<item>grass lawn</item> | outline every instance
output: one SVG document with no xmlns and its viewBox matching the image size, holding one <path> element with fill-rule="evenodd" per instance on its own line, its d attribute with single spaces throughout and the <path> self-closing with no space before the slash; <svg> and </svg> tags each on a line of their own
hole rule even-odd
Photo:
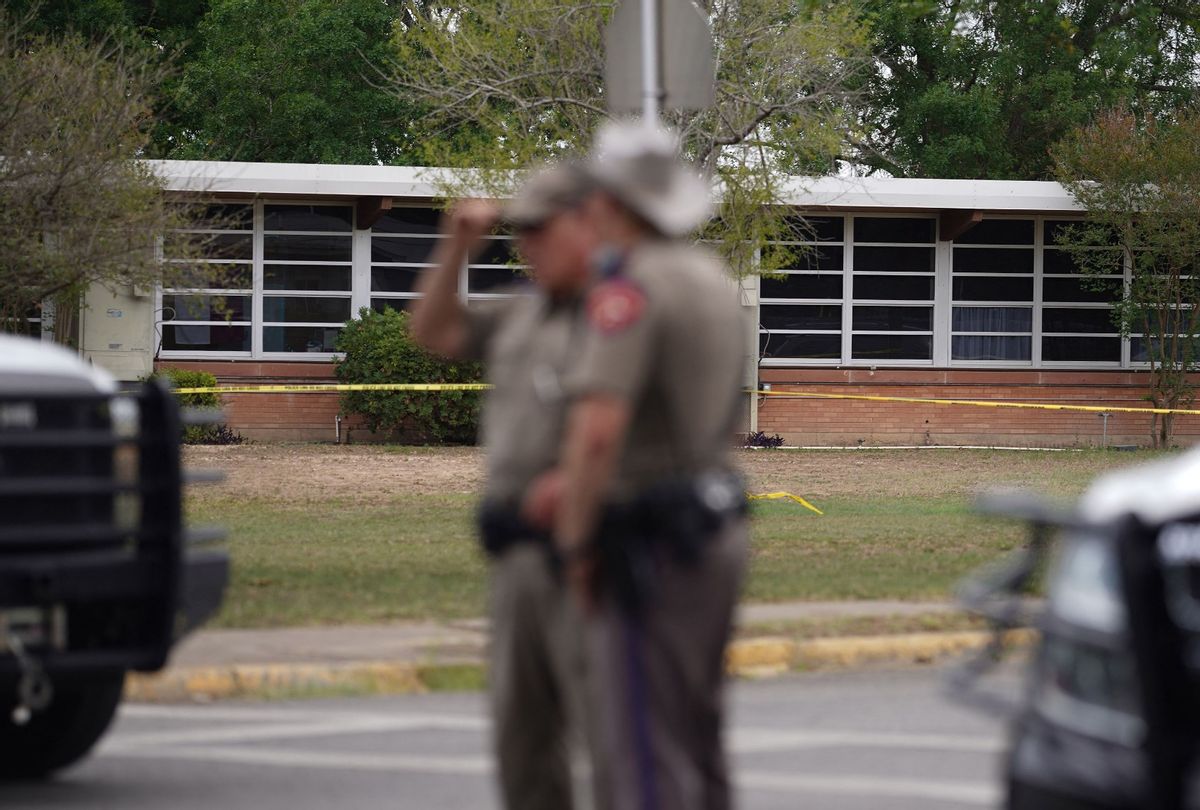
<svg viewBox="0 0 1200 810">
<path fill-rule="evenodd" d="M 216 626 L 257 627 L 477 616 L 484 610 L 485 566 L 472 538 L 472 513 L 483 474 L 481 454 L 469 449 L 335 447 L 313 445 L 252 446 L 191 449 L 188 461 L 195 466 L 224 468 L 230 475 L 227 483 L 195 492 L 188 505 L 191 521 L 228 525 L 234 567 L 231 587 Z M 756 502 L 753 515 L 753 558 L 745 596 L 752 601 L 860 599 L 873 598 L 936 599 L 948 597 L 955 582 L 970 570 L 1020 545 L 1024 534 L 1019 526 L 972 515 L 969 505 L 975 492 L 987 485 L 1023 485 L 1053 496 L 1072 497 L 1098 473 L 1152 457 L 1147 453 L 881 450 L 877 451 L 769 451 L 739 454 L 753 491 L 787 490 L 810 499 L 826 512 L 820 517 L 791 502 Z"/>
</svg>

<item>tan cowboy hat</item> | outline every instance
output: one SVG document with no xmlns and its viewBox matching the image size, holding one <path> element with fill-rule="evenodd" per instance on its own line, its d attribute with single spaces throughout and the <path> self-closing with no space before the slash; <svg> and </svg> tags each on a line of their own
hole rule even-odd
<svg viewBox="0 0 1200 810">
<path fill-rule="evenodd" d="M 633 122 L 609 122 L 598 130 L 586 167 L 593 181 L 664 236 L 681 237 L 693 231 L 710 217 L 712 212 L 709 186 L 699 174 L 679 158 L 679 140 L 673 133 L 661 128 Z"/>
<path fill-rule="evenodd" d="M 578 161 L 567 161 L 562 163 L 545 166 L 535 172 L 503 209 L 503 219 L 517 230 L 534 229 L 542 227 L 554 216 L 566 210 L 576 207 L 595 189 L 595 185 Z"/>
</svg>

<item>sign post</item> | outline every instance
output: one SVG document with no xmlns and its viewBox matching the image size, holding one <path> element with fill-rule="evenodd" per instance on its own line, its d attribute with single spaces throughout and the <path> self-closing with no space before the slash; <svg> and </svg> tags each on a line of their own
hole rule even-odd
<svg viewBox="0 0 1200 810">
<path fill-rule="evenodd" d="M 657 123 L 664 109 L 703 109 L 712 105 L 714 96 L 715 64 L 711 31 L 705 14 L 690 0 L 622 0 L 605 32 L 606 62 L 605 73 L 608 108 L 615 114 L 640 113 L 647 124 Z"/>
</svg>

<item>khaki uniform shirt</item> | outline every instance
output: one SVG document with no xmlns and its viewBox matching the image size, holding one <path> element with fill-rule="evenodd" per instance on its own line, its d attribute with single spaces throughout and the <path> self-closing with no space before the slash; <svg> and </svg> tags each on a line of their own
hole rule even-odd
<svg viewBox="0 0 1200 810">
<path fill-rule="evenodd" d="M 595 285 L 585 304 L 588 329 L 580 361 L 569 382 L 572 396 L 606 392 L 625 398 L 634 410 L 614 489 L 615 497 L 626 497 L 654 483 L 729 467 L 728 450 L 741 406 L 746 332 L 737 288 L 718 259 L 707 251 L 680 243 L 653 241 L 636 248 L 616 275 Z"/>
<path fill-rule="evenodd" d="M 515 505 L 533 479 L 557 464 L 566 415 L 565 375 L 577 357 L 584 330 L 579 314 L 581 301 L 555 301 L 540 292 L 530 294 L 526 285 L 521 296 L 485 302 L 468 309 L 467 359 L 481 359 L 485 364 L 485 377 L 494 387 L 485 395 L 481 423 L 482 440 L 487 450 L 487 478 L 485 498 Z"/>
</svg>

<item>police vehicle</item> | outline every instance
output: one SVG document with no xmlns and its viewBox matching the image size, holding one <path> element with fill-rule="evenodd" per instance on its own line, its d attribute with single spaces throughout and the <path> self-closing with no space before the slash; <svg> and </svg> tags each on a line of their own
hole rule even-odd
<svg viewBox="0 0 1200 810">
<path fill-rule="evenodd" d="M 163 667 L 173 643 L 216 611 L 228 580 L 227 552 L 213 545 L 222 538 L 220 531 L 183 528 L 181 509 L 180 441 L 184 419 L 169 389 L 155 381 L 122 391 L 109 375 L 82 362 L 74 353 L 48 343 L 0 334 L 0 778 L 26 778 L 44 775 L 82 758 L 108 727 L 119 703 L 126 671 L 152 672 Z"/>
<path fill-rule="evenodd" d="M 1101 477 L 1071 509 L 1062 509 L 1016 494 L 990 496 L 981 504 L 986 511 L 1018 517 L 1030 523 L 1031 544 L 1006 564 L 977 576 L 963 586 L 962 597 L 969 608 L 989 618 L 997 632 L 990 650 L 955 673 L 952 690 L 978 704 L 1007 710 L 1013 721 L 1006 771 L 1008 809 L 1015 810 L 1198 810 L 1200 804 L 1200 450 Z M 1025 624 L 1035 626 L 1041 635 L 1027 668 L 1024 695 L 1008 707 L 980 686 L 979 676 L 993 666 L 1004 649 L 1004 631 Z M 1044 602 L 1030 601 L 1026 594 L 1044 578 Z"/>
</svg>

